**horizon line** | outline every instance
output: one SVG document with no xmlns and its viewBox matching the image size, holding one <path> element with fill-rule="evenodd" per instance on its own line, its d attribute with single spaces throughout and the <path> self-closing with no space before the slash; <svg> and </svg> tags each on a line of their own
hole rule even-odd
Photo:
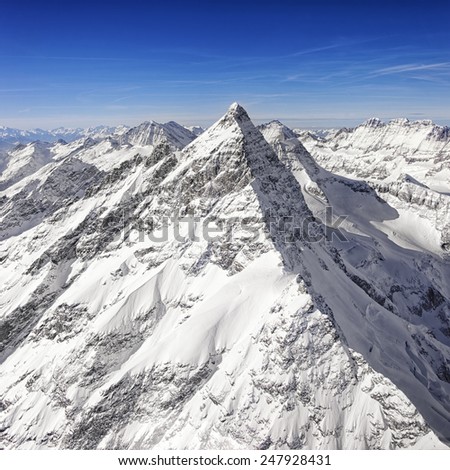
<svg viewBox="0 0 450 470">
<path fill-rule="evenodd" d="M 320 128 L 346 127 L 346 122 L 360 123 L 350 126 L 355 128 L 371 119 L 378 119 L 385 124 L 400 119 L 405 119 L 411 122 L 422 122 L 430 121 L 435 125 L 443 127 L 450 127 L 450 117 L 445 117 L 437 116 L 433 118 L 428 117 L 423 113 L 407 115 L 399 116 L 398 115 L 361 117 L 334 117 L 330 116 L 320 117 L 312 117 L 308 118 L 291 116 L 251 117 L 251 120 L 260 124 L 268 123 L 273 121 L 305 123 L 305 129 L 311 129 L 318 128 L 319 123 L 325 121 L 337 121 L 334 125 L 321 126 Z M 116 128 L 121 126 L 132 128 L 146 122 L 155 122 L 161 124 L 165 124 L 172 121 L 187 127 L 201 127 L 206 129 L 220 119 L 223 114 L 217 117 L 189 118 L 182 118 L 178 120 L 175 117 L 168 120 L 164 119 L 145 119 L 136 121 L 136 124 L 130 124 L 123 122 L 116 124 L 111 124 L 106 121 L 99 121 L 95 124 L 77 125 L 66 125 L 62 124 L 55 126 L 23 126 L 0 124 L 0 129 L 8 129 L 22 131 L 38 131 L 50 132 L 60 129 L 73 130 L 103 127 L 112 127 Z M 444 124 L 438 123 L 437 121 L 448 121 Z M 342 122 L 342 124 L 337 123 Z"/>
</svg>

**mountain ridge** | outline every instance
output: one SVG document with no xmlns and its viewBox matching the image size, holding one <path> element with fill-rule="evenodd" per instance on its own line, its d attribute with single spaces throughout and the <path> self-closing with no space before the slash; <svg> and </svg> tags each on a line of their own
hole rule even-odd
<svg viewBox="0 0 450 470">
<path fill-rule="evenodd" d="M 63 189 L 51 211 L 42 212 L 39 223 L 0 240 L 0 274 L 5 277 L 0 314 L 2 329 L 0 438 L 5 448 L 257 448 L 261 449 L 342 448 L 446 448 L 436 437 L 449 440 L 447 363 L 449 344 L 445 331 L 445 310 L 450 296 L 444 282 L 449 271 L 438 245 L 430 245 L 430 254 L 403 248 L 391 235 L 389 222 L 410 211 L 408 199 L 398 210 L 383 202 L 370 185 L 337 175 L 319 166 L 299 140 L 277 123 L 257 129 L 243 107 L 234 103 L 220 120 L 185 146 L 161 139 L 145 147 L 148 125 L 116 151 L 106 142 L 72 150 L 0 193 L 0 216 L 10 221 L 12 209 L 21 223 L 31 216 L 16 201 L 53 195 L 55 181 L 48 179 L 55 169 L 72 181 L 88 171 L 92 179 L 80 193 Z M 216 228 L 212 238 L 203 231 L 208 222 Z M 334 220 L 327 217 L 327 206 L 336 211 Z M 341 226 L 335 221 L 350 209 Z"/>
</svg>

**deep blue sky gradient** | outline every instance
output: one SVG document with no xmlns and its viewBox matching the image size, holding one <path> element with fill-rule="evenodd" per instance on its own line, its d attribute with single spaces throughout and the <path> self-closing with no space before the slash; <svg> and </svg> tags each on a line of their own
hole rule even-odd
<svg viewBox="0 0 450 470">
<path fill-rule="evenodd" d="M 425 119 L 430 118 L 439 123 L 450 124 L 450 1 L 277 1 L 162 1 L 54 2 L 44 1 L 0 2 L 0 125 L 28 128 L 106 124 L 134 124 L 151 119 L 162 121 L 173 119 L 184 124 L 209 124 L 221 116 L 232 101 L 239 101 L 257 122 L 277 118 L 292 126 L 307 127 L 325 127 L 357 124 L 368 117 Z"/>
</svg>

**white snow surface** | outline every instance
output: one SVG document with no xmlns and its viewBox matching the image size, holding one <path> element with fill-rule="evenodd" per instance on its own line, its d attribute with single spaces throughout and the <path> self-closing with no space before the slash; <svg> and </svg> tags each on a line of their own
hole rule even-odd
<svg viewBox="0 0 450 470">
<path fill-rule="evenodd" d="M 448 183 L 450 179 L 450 128 L 437 125 L 428 120 L 412 121 L 405 119 L 393 119 L 386 124 L 377 118 L 372 118 L 355 128 L 331 131 L 323 138 L 311 132 L 299 132 L 299 138 L 318 163 L 329 170 L 342 175 L 363 179 L 376 179 L 390 181 L 397 179 L 403 173 L 407 173 L 436 191 L 443 192 L 448 192 Z"/>
<path fill-rule="evenodd" d="M 332 172 L 323 162 L 331 162 L 332 149 L 317 163 L 292 131 L 276 121 L 256 128 L 242 107 L 235 102 L 220 120 L 197 137 L 177 123 L 145 123 L 115 138 L 89 139 L 52 146 L 50 158 L 28 171 L 8 171 L 0 198 L 0 446 L 7 449 L 103 448 L 158 449 L 446 449 L 450 438 L 450 273 L 447 234 L 448 194 L 434 191 L 431 176 L 424 182 L 410 161 L 396 179 L 363 180 Z M 195 226 L 175 236 L 173 213 L 196 215 Z M 201 236 L 201 225 L 207 219 L 226 226 L 212 241 Z M 283 229 L 280 219 L 300 229 L 308 222 L 309 234 Z M 337 238 L 333 222 L 346 215 Z M 23 168 L 18 155 L 7 168 Z M 168 236 L 162 243 L 154 237 L 167 229 Z M 384 153 L 381 137 L 375 158 Z M 396 139 L 386 137 L 386 148 Z M 439 185 L 446 183 L 437 171 Z M 334 219 L 326 216 L 331 206 Z"/>
</svg>

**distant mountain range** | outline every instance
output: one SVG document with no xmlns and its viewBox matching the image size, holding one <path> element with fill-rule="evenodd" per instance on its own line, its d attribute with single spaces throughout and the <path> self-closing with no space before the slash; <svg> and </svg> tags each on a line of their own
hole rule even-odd
<svg viewBox="0 0 450 470">
<path fill-rule="evenodd" d="M 50 130 L 37 129 L 25 130 L 0 126 L 0 150 L 8 150 L 19 144 L 25 144 L 36 141 L 52 143 L 61 140 L 68 142 L 88 137 L 97 139 L 112 136 L 119 136 L 124 134 L 132 128 L 121 124 L 120 126 L 100 126 L 85 128 L 67 128 L 61 127 Z M 192 126 L 185 128 L 197 136 L 204 131 L 200 126 Z"/>
<path fill-rule="evenodd" d="M 61 139 L 68 142 L 85 137 L 102 137 L 114 134 L 122 134 L 130 128 L 126 126 L 118 126 L 114 127 L 108 126 L 101 126 L 86 128 L 66 128 L 62 127 L 50 130 L 37 129 L 27 130 L 23 130 L 0 126 L 0 143 L 13 145 L 24 144 L 35 141 L 55 142 Z"/>
</svg>

